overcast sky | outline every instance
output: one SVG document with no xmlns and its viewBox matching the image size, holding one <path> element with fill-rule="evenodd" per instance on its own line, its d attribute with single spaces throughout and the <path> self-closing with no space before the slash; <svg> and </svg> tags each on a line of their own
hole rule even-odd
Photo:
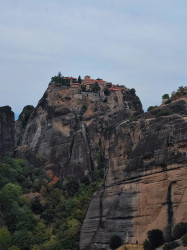
<svg viewBox="0 0 187 250">
<path fill-rule="evenodd" d="M 36 105 L 46 89 L 51 77 L 60 71 L 66 76 L 83 77 L 87 74 L 94 78 L 100 77 L 115 84 L 124 84 L 130 88 L 135 88 L 145 110 L 151 105 L 160 104 L 162 94 L 170 93 L 182 85 L 187 86 L 187 0 L 181 0 L 0 0 L 0 106 L 10 105 L 15 113 L 19 114 L 25 105 Z"/>
</svg>

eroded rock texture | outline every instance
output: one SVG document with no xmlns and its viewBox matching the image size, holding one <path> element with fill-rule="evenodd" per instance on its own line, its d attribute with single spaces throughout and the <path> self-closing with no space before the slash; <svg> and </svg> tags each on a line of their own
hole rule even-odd
<svg viewBox="0 0 187 250">
<path fill-rule="evenodd" d="M 80 249 L 107 249 L 109 240 L 114 235 L 118 235 L 126 242 L 141 243 L 145 240 L 147 232 L 152 229 L 162 229 L 166 239 L 170 238 L 172 229 L 175 224 L 183 221 L 187 221 L 187 192 L 186 188 L 187 178 L 187 106 L 185 101 L 181 100 L 146 114 L 141 116 L 137 122 L 124 121 L 107 133 L 103 142 L 103 146 L 105 149 L 105 155 L 109 160 L 109 166 L 104 186 L 95 194 L 90 204 L 87 215 L 84 221 L 81 232 L 80 241 Z M 169 113 L 163 112 L 164 108 L 171 111 Z"/>
<path fill-rule="evenodd" d="M 48 164 L 63 178 L 76 178 L 80 179 L 86 173 L 91 179 L 91 173 L 97 166 L 96 159 L 96 155 L 99 150 L 99 141 L 104 137 L 104 133 L 114 127 L 122 121 L 127 119 L 135 112 L 139 114 L 143 113 L 141 102 L 137 96 L 130 90 L 111 92 L 110 96 L 105 96 L 103 92 L 97 93 L 88 93 L 78 94 L 69 89 L 50 86 L 47 90 L 35 109 L 29 115 L 27 121 L 21 129 L 21 136 L 19 136 L 18 145 L 16 152 L 16 156 L 28 157 L 30 161 L 33 155 L 40 154 L 46 158 Z M 20 117 L 17 123 L 17 127 L 20 127 L 22 117 Z"/>
<path fill-rule="evenodd" d="M 14 138 L 15 134 L 14 125 L 14 114 L 9 106 L 3 106 L 5 107 L 0 107 L 0 157 L 3 157 L 5 154 L 10 153 L 12 152 L 14 145 Z"/>
<path fill-rule="evenodd" d="M 170 239 L 174 224 L 187 220 L 187 193 L 186 189 L 187 177 L 187 108 L 186 99 L 180 100 L 153 110 L 144 114 L 140 100 L 133 91 L 127 89 L 122 92 L 111 92 L 109 96 L 105 96 L 104 93 L 86 93 L 78 94 L 70 89 L 49 86 L 36 108 L 26 105 L 16 124 L 16 137 L 14 131 L 14 116 L 9 107 L 0 108 L 0 149 L 1 155 L 13 149 L 15 135 L 16 156 L 25 157 L 36 165 L 38 160 L 45 159 L 45 166 L 54 170 L 57 175 L 64 179 L 79 179 L 86 174 L 92 180 L 92 173 L 98 167 L 97 156 L 101 149 L 107 162 L 104 185 L 94 194 L 81 230 L 80 239 L 80 249 L 107 249 L 110 237 L 117 234 L 126 242 L 141 243 L 145 240 L 147 232 L 152 229 L 163 229 L 165 239 Z"/>
</svg>

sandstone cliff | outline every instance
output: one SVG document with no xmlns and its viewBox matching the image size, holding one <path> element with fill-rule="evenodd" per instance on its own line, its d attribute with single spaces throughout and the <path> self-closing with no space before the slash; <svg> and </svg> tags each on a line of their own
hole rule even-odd
<svg viewBox="0 0 187 250">
<path fill-rule="evenodd" d="M 157 228 L 163 230 L 165 238 L 170 238 L 172 229 L 175 224 L 183 221 L 187 221 L 187 192 L 186 188 L 187 178 L 187 105 L 186 101 L 182 100 L 145 114 L 141 116 L 138 120 L 133 122 L 127 121 L 122 122 L 110 131 L 104 141 L 105 155 L 110 160 L 105 182 L 104 186 L 95 194 L 90 204 L 87 215 L 82 227 L 80 241 L 80 249 L 98 249 L 107 248 L 110 237 L 116 234 L 120 236 L 126 242 L 137 243 L 141 243 L 145 240 L 147 231 Z"/>
<path fill-rule="evenodd" d="M 16 151 L 16 155 L 21 156 L 26 156 L 32 161 L 32 155 L 39 154 L 46 158 L 47 164 L 56 171 L 57 174 L 63 178 L 80 178 L 86 174 L 91 178 L 91 174 L 96 167 L 97 169 L 96 155 L 99 150 L 99 144 L 103 134 L 111 129 L 121 122 L 131 117 L 134 112 L 140 114 L 143 112 L 141 102 L 134 92 L 130 90 L 111 92 L 108 97 L 102 91 L 98 93 L 88 92 L 84 92 L 81 94 L 74 93 L 73 90 L 61 87 L 50 86 L 47 90 L 35 109 L 30 109 L 31 111 L 27 117 L 27 122 L 24 123 L 25 126 L 21 128 L 21 132 L 18 131 L 22 122 L 24 111 L 18 120 L 17 127 L 18 140 L 17 141 L 18 147 Z"/>
<path fill-rule="evenodd" d="M 93 171 L 98 167 L 97 157 L 101 149 L 107 163 L 105 167 L 105 182 L 95 194 L 91 202 L 81 230 L 80 241 L 80 249 L 107 249 L 109 240 L 114 234 L 119 235 L 125 242 L 136 243 L 141 243 L 145 240 L 147 231 L 156 228 L 163 230 L 165 238 L 170 238 L 173 227 L 176 223 L 187 220 L 187 195 L 186 191 L 187 167 L 187 106 L 186 99 L 176 101 L 143 114 L 141 102 L 132 90 L 126 89 L 122 91 L 112 92 L 106 96 L 104 92 L 96 93 L 85 92 L 78 94 L 69 88 L 49 86 L 36 107 L 26 106 L 20 116 L 14 129 L 14 115 L 9 107 L 0 108 L 0 151 L 2 156 L 16 146 L 15 155 L 27 158 L 31 162 L 37 163 L 37 159 L 45 159 L 45 166 L 53 170 L 63 179 L 79 179 L 86 174 L 91 180 Z"/>
<path fill-rule="evenodd" d="M 10 153 L 13 151 L 14 143 L 15 130 L 14 125 L 14 114 L 9 106 L 3 106 L 5 107 L 0 107 L 0 158 L 8 153 Z"/>
</svg>

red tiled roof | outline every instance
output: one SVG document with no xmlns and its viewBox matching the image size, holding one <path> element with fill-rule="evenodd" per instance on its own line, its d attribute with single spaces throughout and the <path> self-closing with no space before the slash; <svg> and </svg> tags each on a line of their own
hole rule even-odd
<svg viewBox="0 0 187 250">
<path fill-rule="evenodd" d="M 71 79 L 76 80 L 78 78 L 70 77 L 63 77 L 66 79 Z"/>
<path fill-rule="evenodd" d="M 114 91 L 120 91 L 124 89 L 122 88 L 109 88 L 109 90 Z"/>
</svg>

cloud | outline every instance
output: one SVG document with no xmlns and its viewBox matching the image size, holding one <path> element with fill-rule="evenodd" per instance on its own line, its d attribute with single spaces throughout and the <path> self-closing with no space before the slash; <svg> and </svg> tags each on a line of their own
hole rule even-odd
<svg viewBox="0 0 187 250">
<path fill-rule="evenodd" d="M 30 104 L 36 105 L 39 99 L 43 94 L 51 77 L 60 70 L 64 75 L 81 76 L 89 74 L 95 77 L 100 77 L 115 83 L 124 84 L 128 87 L 134 87 L 146 109 L 149 105 L 159 104 L 163 93 L 170 93 L 182 84 L 186 85 L 187 74 L 185 67 L 187 60 L 187 17 L 185 12 L 187 5 L 186 1 L 167 0 L 163 1 L 133 0 L 88 0 L 63 0 L 26 0 L 0 0 L 0 32 L 1 36 L 0 45 L 1 50 L 0 57 L 0 73 L 1 77 L 0 106 L 10 104 L 16 113 L 20 112 L 25 105 Z"/>
</svg>

